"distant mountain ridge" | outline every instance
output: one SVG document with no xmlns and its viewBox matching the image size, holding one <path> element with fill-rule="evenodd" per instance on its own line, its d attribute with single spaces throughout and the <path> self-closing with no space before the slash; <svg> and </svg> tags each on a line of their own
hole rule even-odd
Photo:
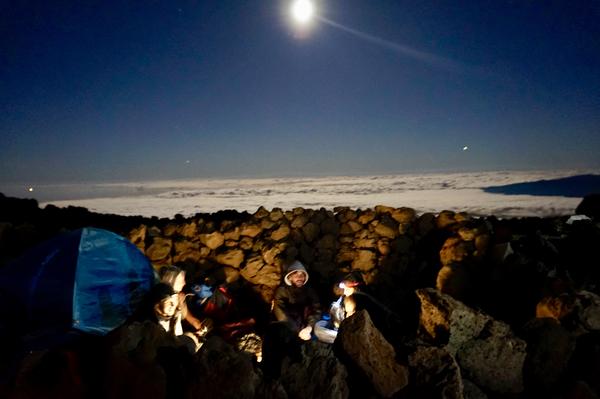
<svg viewBox="0 0 600 399">
<path fill-rule="evenodd" d="M 573 197 L 583 197 L 590 194 L 596 193 L 600 193 L 600 175 L 590 174 L 585 174 L 549 180 L 542 180 L 530 182 L 516 183 L 499 186 L 492 186 L 483 188 L 484 192 L 497 194 L 514 195 L 554 196 Z"/>
</svg>

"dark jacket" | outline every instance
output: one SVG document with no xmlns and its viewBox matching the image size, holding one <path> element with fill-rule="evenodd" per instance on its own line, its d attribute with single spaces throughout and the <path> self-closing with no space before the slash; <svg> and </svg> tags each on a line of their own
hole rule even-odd
<svg viewBox="0 0 600 399">
<path fill-rule="evenodd" d="M 310 287 L 305 286 L 299 287 L 285 285 L 278 287 L 275 294 L 273 311 L 277 320 L 287 322 L 294 331 L 299 331 L 303 328 L 309 325 L 313 327 L 316 322 L 320 319 L 321 315 L 320 305 L 318 297 L 315 291 Z"/>
</svg>

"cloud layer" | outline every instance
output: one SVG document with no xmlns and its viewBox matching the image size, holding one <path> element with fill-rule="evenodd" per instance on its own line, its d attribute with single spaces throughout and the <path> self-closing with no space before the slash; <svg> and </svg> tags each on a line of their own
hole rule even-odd
<svg viewBox="0 0 600 399">
<path fill-rule="evenodd" d="M 91 185 L 69 185 L 40 187 L 38 191 L 52 190 L 56 199 L 40 203 L 42 206 L 51 203 L 58 206 L 82 206 L 96 212 L 135 215 L 170 217 L 178 213 L 188 216 L 200 212 L 213 212 L 226 209 L 254 212 L 258 207 L 290 209 L 297 207 L 314 208 L 344 206 L 355 208 L 367 208 L 382 204 L 396 207 L 405 206 L 414 208 L 419 212 L 438 212 L 445 209 L 468 212 L 475 215 L 486 215 L 493 214 L 501 217 L 520 216 L 547 216 L 572 214 L 581 199 L 556 196 L 507 195 L 483 192 L 485 187 L 546 179 L 554 179 L 578 174 L 582 171 L 540 172 L 502 172 L 437 174 L 415 174 L 380 176 L 303 178 L 178 180 L 137 183 L 118 183 Z M 59 198 L 57 186 L 61 189 L 67 197 Z M 87 191 L 94 198 L 84 198 Z"/>
</svg>

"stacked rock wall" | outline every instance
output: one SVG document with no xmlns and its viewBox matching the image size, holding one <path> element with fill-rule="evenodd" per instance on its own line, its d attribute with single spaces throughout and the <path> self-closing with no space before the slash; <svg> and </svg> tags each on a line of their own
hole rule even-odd
<svg viewBox="0 0 600 399">
<path fill-rule="evenodd" d="M 172 263 L 184 267 L 195 279 L 211 275 L 219 275 L 227 281 L 233 281 L 241 277 L 255 286 L 265 300 L 270 301 L 275 288 L 280 284 L 285 267 L 295 259 L 302 261 L 310 272 L 311 281 L 317 286 L 330 284 L 349 271 L 359 270 L 368 285 L 383 282 L 389 285 L 402 280 L 409 268 L 416 272 L 424 265 L 423 260 L 417 258 L 418 246 L 422 246 L 433 236 L 456 236 L 457 242 L 466 243 L 463 256 L 482 256 L 490 240 L 484 227 L 468 228 L 474 222 L 465 214 L 445 211 L 436 216 L 428 213 L 419 216 L 413 209 L 378 206 L 373 209 L 358 210 L 342 207 L 333 210 L 297 208 L 285 211 L 277 208 L 270 211 L 260 207 L 254 214 L 229 212 L 227 216 L 201 215 L 176 222 L 172 220 L 162 224 L 144 224 L 130 231 L 127 237 L 149 257 L 156 269 Z M 440 257 L 457 262 L 460 250 L 448 244 Z M 433 265 L 426 265 L 435 274 L 439 268 L 438 245 L 432 258 Z"/>
</svg>

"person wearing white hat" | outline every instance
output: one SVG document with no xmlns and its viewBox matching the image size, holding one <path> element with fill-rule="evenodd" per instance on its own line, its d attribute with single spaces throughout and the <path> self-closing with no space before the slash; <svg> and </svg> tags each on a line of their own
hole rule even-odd
<svg viewBox="0 0 600 399">
<path fill-rule="evenodd" d="M 320 319 L 321 313 L 319 300 L 315 291 L 310 287 L 306 285 L 309 278 L 309 274 L 303 264 L 299 261 L 295 261 L 287 268 L 287 272 L 284 278 L 284 283 L 276 291 L 274 301 L 273 311 L 275 316 L 278 321 L 286 322 L 291 329 L 303 340 L 310 340 L 313 327 L 316 322 Z"/>
</svg>

